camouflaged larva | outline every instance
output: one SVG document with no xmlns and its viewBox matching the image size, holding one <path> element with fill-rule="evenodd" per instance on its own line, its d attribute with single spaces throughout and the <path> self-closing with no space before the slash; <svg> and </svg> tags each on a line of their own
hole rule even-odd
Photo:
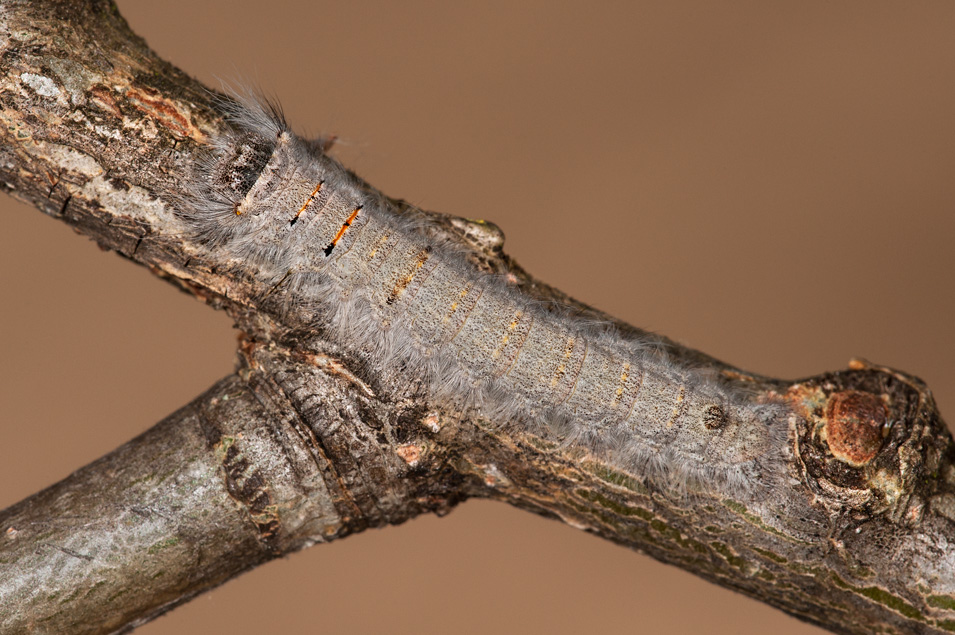
<svg viewBox="0 0 955 635">
<path fill-rule="evenodd" d="M 398 213 L 390 203 L 324 153 L 322 144 L 295 137 L 281 117 L 252 103 L 234 107 L 235 131 L 215 139 L 190 204 L 189 221 L 207 243 L 254 264 L 269 281 L 323 306 L 328 327 L 341 334 L 341 342 L 384 370 L 402 369 L 426 379 L 435 398 L 452 400 L 494 420 L 544 426 L 568 443 L 582 444 L 622 468 L 653 478 L 658 485 L 681 491 L 686 487 L 728 486 L 737 495 L 757 495 L 785 449 L 786 423 L 782 406 L 756 403 L 702 370 L 680 367 L 637 343 L 541 307 L 498 278 L 482 274 L 461 255 L 460 248 L 437 241 L 421 224 Z"/>
</svg>

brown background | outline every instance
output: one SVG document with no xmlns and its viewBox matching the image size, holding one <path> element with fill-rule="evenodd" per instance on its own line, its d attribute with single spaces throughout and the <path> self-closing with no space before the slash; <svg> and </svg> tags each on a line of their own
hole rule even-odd
<svg viewBox="0 0 955 635">
<path fill-rule="evenodd" d="M 911 371 L 928 381 L 950 421 L 955 417 L 955 255 L 955 178 L 955 4 L 938 3 L 650 3 L 609 5 L 489 2 L 466 8 L 448 3 L 216 1 L 206 3 L 119 1 L 133 28 L 161 54 L 208 83 L 241 76 L 280 97 L 292 122 L 303 131 L 340 134 L 339 156 L 383 190 L 431 209 L 496 221 L 506 230 L 508 250 L 533 273 L 594 305 L 751 370 L 795 378 L 843 366 L 855 355 Z M 378 632 L 459 633 L 807 633 L 819 632 L 774 610 L 567 527 L 494 503 L 472 500 L 443 520 L 430 517 L 323 546 L 265 566 L 141 629 L 142 633 Z M 27 207 L 3 198 L 0 274 L 3 363 L 0 367 L 0 508 L 14 502 L 112 449 L 189 400 L 231 369 L 234 343 L 228 320 Z"/>
</svg>

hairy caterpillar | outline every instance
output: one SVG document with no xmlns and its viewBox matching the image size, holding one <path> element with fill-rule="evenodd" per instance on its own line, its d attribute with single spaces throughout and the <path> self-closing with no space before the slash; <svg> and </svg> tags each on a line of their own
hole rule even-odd
<svg viewBox="0 0 955 635">
<path fill-rule="evenodd" d="M 436 239 L 422 219 L 409 217 L 326 154 L 324 144 L 296 137 L 277 108 L 244 100 L 230 105 L 234 129 L 213 139 L 209 156 L 201 165 L 185 218 L 204 242 L 254 266 L 268 282 L 319 304 L 325 327 L 338 333 L 342 343 L 383 370 L 403 369 L 424 379 L 435 397 L 457 401 L 491 419 L 540 424 L 567 443 L 583 444 L 625 469 L 650 475 L 659 486 L 676 491 L 722 484 L 736 493 L 756 495 L 773 476 L 786 438 L 785 410 L 776 404 L 757 404 L 745 393 L 706 371 L 672 363 L 648 341 L 634 341 L 541 306 L 499 278 L 482 273 L 464 257 L 459 247 Z"/>
</svg>

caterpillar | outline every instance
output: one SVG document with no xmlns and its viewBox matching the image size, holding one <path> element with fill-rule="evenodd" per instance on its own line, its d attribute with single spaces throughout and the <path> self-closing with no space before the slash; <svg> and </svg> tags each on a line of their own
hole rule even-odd
<svg viewBox="0 0 955 635">
<path fill-rule="evenodd" d="M 728 489 L 738 496 L 760 496 L 778 472 L 786 437 L 786 408 L 776 403 L 756 403 L 752 396 L 705 370 L 670 361 L 650 339 L 628 338 L 535 302 L 501 277 L 483 273 L 452 243 L 438 239 L 422 219 L 401 213 L 393 202 L 355 176 L 326 153 L 326 143 L 304 139 L 293 133 L 277 107 L 253 99 L 229 101 L 232 128 L 212 139 L 189 190 L 186 221 L 200 241 L 254 267 L 270 283 L 319 305 L 323 327 L 337 334 L 344 346 L 383 371 L 401 369 L 422 379 L 436 399 L 450 400 L 491 420 L 538 426 L 564 443 L 584 446 L 614 465 L 650 480 L 669 491 Z"/>
</svg>

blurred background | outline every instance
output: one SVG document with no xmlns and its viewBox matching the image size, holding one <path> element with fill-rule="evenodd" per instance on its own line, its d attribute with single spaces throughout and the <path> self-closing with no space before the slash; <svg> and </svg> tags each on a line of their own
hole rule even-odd
<svg viewBox="0 0 955 635">
<path fill-rule="evenodd" d="M 384 191 L 429 209 L 497 222 L 507 234 L 506 250 L 531 272 L 588 303 L 749 370 L 790 379 L 845 367 L 853 355 L 906 370 L 928 381 L 950 423 L 955 420 L 955 177 L 955 6 L 950 2 L 757 2 L 483 3 L 118 0 L 122 14 L 159 54 L 210 85 L 240 77 L 278 97 L 298 131 L 339 135 L 338 157 Z M 529 633 L 821 633 L 782 613 L 564 525 L 494 503 L 470 500 L 444 519 L 428 517 L 308 550 L 253 571 L 141 628 L 137 633 Z M 232 368 L 235 343 L 229 320 L 30 208 L 0 197 L 6 228 L 0 235 L 0 330 L 5 336 L 0 374 L 0 508 L 15 502 L 118 446 L 196 396 Z"/>
</svg>

